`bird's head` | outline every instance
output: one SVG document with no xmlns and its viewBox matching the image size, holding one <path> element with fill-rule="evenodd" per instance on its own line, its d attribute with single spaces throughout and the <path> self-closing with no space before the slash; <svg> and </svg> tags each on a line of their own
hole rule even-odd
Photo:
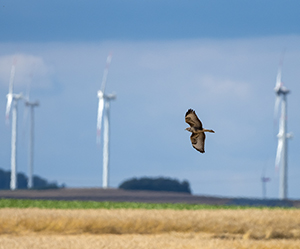
<svg viewBox="0 0 300 249">
<path fill-rule="evenodd" d="M 192 127 L 187 127 L 189 128 L 184 129 L 190 132 L 193 132 L 191 128 Z"/>
</svg>

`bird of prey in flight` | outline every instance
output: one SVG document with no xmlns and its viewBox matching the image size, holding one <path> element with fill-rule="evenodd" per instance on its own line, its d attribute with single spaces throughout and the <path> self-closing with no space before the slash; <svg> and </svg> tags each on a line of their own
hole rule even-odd
<svg viewBox="0 0 300 249">
<path fill-rule="evenodd" d="M 204 148 L 205 140 L 206 137 L 204 132 L 207 132 L 216 133 L 212 130 L 208 129 L 204 129 L 201 122 L 197 116 L 194 110 L 190 109 L 186 112 L 185 117 L 185 122 L 189 124 L 191 126 L 185 129 L 186 131 L 192 132 L 192 135 L 190 137 L 192 145 L 195 149 L 201 153 L 203 153 L 205 152 Z"/>
</svg>

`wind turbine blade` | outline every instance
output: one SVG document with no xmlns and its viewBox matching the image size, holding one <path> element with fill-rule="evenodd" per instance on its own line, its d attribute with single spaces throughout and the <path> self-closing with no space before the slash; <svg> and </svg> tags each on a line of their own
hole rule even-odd
<svg viewBox="0 0 300 249">
<path fill-rule="evenodd" d="M 112 54 L 109 54 L 106 61 L 106 65 L 105 67 L 102 81 L 101 88 L 102 93 L 104 94 L 105 90 L 106 83 L 107 79 L 108 71 L 112 58 Z"/>
<path fill-rule="evenodd" d="M 29 99 L 25 99 L 25 108 L 23 114 L 23 121 L 22 125 L 23 133 L 23 137 L 25 137 L 26 133 L 26 127 L 28 122 L 26 121 L 28 121 L 28 117 L 29 109 L 30 107 L 26 105 L 26 101 L 29 101 Z"/>
<path fill-rule="evenodd" d="M 281 139 L 278 140 L 278 145 L 277 150 L 275 162 L 275 168 L 277 169 L 279 168 L 279 164 L 281 160 L 282 151 L 283 145 L 283 140 Z"/>
<path fill-rule="evenodd" d="M 10 111 L 13 98 L 13 95 L 12 94 L 8 94 L 7 97 L 6 113 L 6 119 L 7 123 L 9 119 L 9 115 Z"/>
<path fill-rule="evenodd" d="M 104 105 L 104 101 L 103 94 L 100 90 L 98 93 L 99 100 L 98 107 L 97 124 L 97 144 L 100 144 L 101 126 L 102 124 L 102 120 Z"/>
<path fill-rule="evenodd" d="M 280 100 L 280 96 L 279 93 L 281 86 L 282 88 L 283 82 L 282 84 L 281 74 L 283 62 L 285 51 L 286 50 L 284 50 L 281 56 L 280 62 L 279 63 L 278 70 L 276 78 L 276 84 L 274 89 L 276 93 L 276 96 L 274 110 L 274 125 L 276 122 L 276 120 L 278 116 L 278 110 L 281 98 Z"/>
<path fill-rule="evenodd" d="M 29 107 L 30 108 L 26 103 L 30 102 L 30 97 L 31 85 L 33 77 L 33 73 L 31 72 L 29 76 L 29 80 L 26 88 L 26 92 L 25 97 L 22 98 L 25 100 L 25 108 L 23 114 L 23 135 L 25 135 L 26 131 L 25 132 L 28 118 Z"/>
<path fill-rule="evenodd" d="M 276 80 L 275 90 L 278 89 L 279 89 L 282 84 L 281 77 L 281 66 L 280 64 L 277 75 Z"/>
<path fill-rule="evenodd" d="M 27 101 L 30 101 L 30 97 L 31 87 L 33 77 L 33 73 L 31 72 L 29 76 L 29 80 L 26 88 L 25 100 Z"/>
<path fill-rule="evenodd" d="M 282 84 L 281 74 L 283 62 L 285 53 L 285 49 L 282 53 L 279 64 L 278 69 L 276 80 L 275 91 L 280 90 L 278 89 L 282 86 L 283 82 Z"/>
<path fill-rule="evenodd" d="M 11 73 L 9 85 L 9 93 L 12 94 L 13 92 L 13 85 L 15 73 L 15 62 L 14 62 L 11 69 Z"/>
<path fill-rule="evenodd" d="M 13 98 L 13 85 L 15 74 L 15 68 L 16 60 L 14 59 L 13 65 L 12 65 L 10 78 L 9 85 L 9 94 L 8 92 L 7 97 L 6 114 L 6 119 L 8 123 L 9 115 L 10 111 Z"/>
<path fill-rule="evenodd" d="M 284 132 L 284 118 L 286 118 L 282 115 L 281 114 L 279 128 L 279 132 L 277 136 L 278 138 L 278 144 L 276 156 L 275 165 L 276 169 L 278 169 L 281 158 L 283 145 L 283 140 L 285 135 Z"/>
</svg>

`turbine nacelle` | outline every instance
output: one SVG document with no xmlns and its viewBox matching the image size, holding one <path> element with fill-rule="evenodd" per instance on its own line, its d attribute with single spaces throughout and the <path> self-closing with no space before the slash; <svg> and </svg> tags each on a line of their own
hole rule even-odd
<svg viewBox="0 0 300 249">
<path fill-rule="evenodd" d="M 29 100 L 25 100 L 25 105 L 28 106 L 33 106 L 31 107 L 39 106 L 39 101 L 31 102 Z"/>
<path fill-rule="evenodd" d="M 286 133 L 285 138 L 290 139 L 291 139 L 295 136 L 294 135 L 291 131 L 290 133 Z M 284 136 L 283 132 L 281 132 L 277 134 L 277 138 L 281 139 L 285 137 Z"/>
<path fill-rule="evenodd" d="M 289 90 L 284 86 L 281 84 L 278 88 L 277 85 L 274 89 L 275 92 L 278 96 L 282 94 L 283 95 L 287 94 L 291 91 Z"/>
<path fill-rule="evenodd" d="M 13 98 L 17 100 L 18 100 L 23 98 L 23 94 L 21 93 L 17 94 L 13 94 Z"/>
<path fill-rule="evenodd" d="M 21 93 L 19 94 L 9 93 L 5 96 L 9 99 L 14 99 L 18 100 L 22 98 L 23 98 L 23 94 Z"/>
<path fill-rule="evenodd" d="M 116 99 L 116 94 L 113 93 L 113 94 L 104 95 L 104 98 L 108 100 L 112 100 Z"/>
<path fill-rule="evenodd" d="M 111 94 L 104 94 L 100 89 L 97 93 L 98 98 L 100 99 L 102 98 L 106 100 L 112 100 L 116 99 L 116 95 L 115 93 Z"/>
</svg>

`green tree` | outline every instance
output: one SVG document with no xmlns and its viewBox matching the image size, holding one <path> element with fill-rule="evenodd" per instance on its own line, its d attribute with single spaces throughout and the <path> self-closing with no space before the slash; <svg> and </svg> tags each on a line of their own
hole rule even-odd
<svg viewBox="0 0 300 249">
<path fill-rule="evenodd" d="M 181 182 L 176 179 L 166 178 L 162 177 L 154 178 L 144 177 L 139 179 L 135 178 L 130 179 L 125 181 L 119 185 L 119 188 L 129 190 L 142 190 L 161 191 L 182 192 L 191 193 L 190 185 L 188 181 L 184 180 L 185 181 Z"/>
<path fill-rule="evenodd" d="M 34 189 L 48 189 L 59 188 L 64 187 L 64 183 L 61 187 L 55 182 L 49 182 L 45 179 L 35 175 L 33 177 L 33 183 Z M 0 189 L 10 189 L 10 182 L 11 172 L 0 169 Z M 24 173 L 17 173 L 17 188 L 20 189 L 27 189 L 28 178 L 27 177 Z"/>
</svg>

